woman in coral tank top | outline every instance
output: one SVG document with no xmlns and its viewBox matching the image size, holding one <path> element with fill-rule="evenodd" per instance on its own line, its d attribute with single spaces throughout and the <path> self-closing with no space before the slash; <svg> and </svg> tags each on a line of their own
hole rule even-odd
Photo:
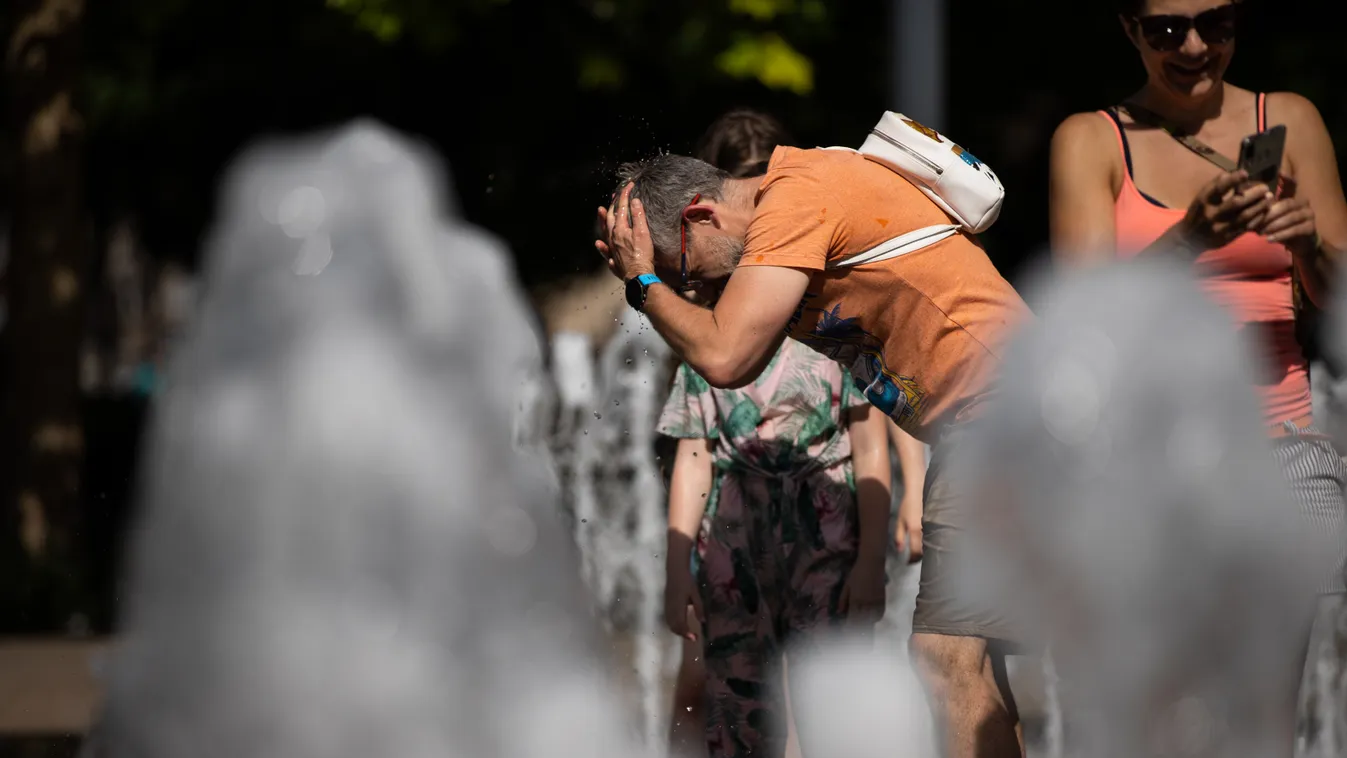
<svg viewBox="0 0 1347 758">
<path fill-rule="evenodd" d="M 1230 84 L 1223 78 L 1241 31 L 1242 3 L 1229 0 L 1121 0 L 1117 5 L 1123 29 L 1139 53 L 1148 77 L 1145 85 L 1118 107 L 1070 116 L 1052 137 L 1050 217 L 1053 248 L 1062 261 L 1078 263 L 1130 256 L 1179 255 L 1192 262 L 1206 290 L 1263 349 L 1267 373 L 1259 388 L 1274 449 L 1305 517 L 1321 530 L 1344 529 L 1343 460 L 1312 424 L 1310 383 L 1306 363 L 1294 331 L 1293 270 L 1309 300 L 1322 305 L 1341 250 L 1347 249 L 1347 211 L 1332 143 L 1316 107 L 1294 93 L 1258 94 Z M 1228 172 L 1200 153 L 1203 145 L 1226 157 L 1237 156 L 1244 136 L 1284 123 L 1287 133 L 1279 188 L 1249 182 L 1243 172 Z M 1344 589 L 1342 560 L 1322 587 L 1327 614 L 1337 614 Z"/>
</svg>

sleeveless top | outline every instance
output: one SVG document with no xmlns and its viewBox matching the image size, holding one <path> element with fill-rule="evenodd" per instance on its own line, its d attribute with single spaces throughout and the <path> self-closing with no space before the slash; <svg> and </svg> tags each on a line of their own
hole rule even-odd
<svg viewBox="0 0 1347 758">
<path fill-rule="evenodd" d="M 1292 255 L 1284 245 L 1272 243 L 1250 231 L 1220 248 L 1205 251 L 1193 262 L 1205 293 L 1232 315 L 1262 360 L 1264 370 L 1257 380 L 1267 422 L 1275 428 L 1290 420 L 1298 426 L 1308 425 L 1311 414 L 1311 397 L 1308 367 L 1296 336 L 1292 289 Z M 1122 123 L 1113 109 L 1099 111 L 1113 126 L 1127 168 L 1115 205 L 1116 246 L 1119 256 L 1133 257 L 1184 217 L 1186 210 L 1170 208 L 1141 192 L 1134 183 L 1130 150 Z M 1266 129 L 1266 95 L 1257 95 L 1257 131 Z"/>
</svg>

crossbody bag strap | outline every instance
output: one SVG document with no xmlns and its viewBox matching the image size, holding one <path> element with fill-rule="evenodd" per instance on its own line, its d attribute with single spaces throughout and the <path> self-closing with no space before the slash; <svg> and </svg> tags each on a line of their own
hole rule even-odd
<svg viewBox="0 0 1347 758">
<path fill-rule="evenodd" d="M 885 241 L 867 250 L 842 259 L 828 262 L 826 268 L 831 269 L 863 265 L 892 259 L 930 246 L 959 232 L 960 227 L 955 224 L 942 224 L 923 227 Z"/>
<path fill-rule="evenodd" d="M 1232 172 L 1238 169 L 1237 163 L 1209 146 L 1195 136 L 1183 132 L 1152 111 L 1132 102 L 1123 102 L 1122 107 L 1136 122 L 1161 129 L 1186 148 L 1226 172 Z"/>
</svg>

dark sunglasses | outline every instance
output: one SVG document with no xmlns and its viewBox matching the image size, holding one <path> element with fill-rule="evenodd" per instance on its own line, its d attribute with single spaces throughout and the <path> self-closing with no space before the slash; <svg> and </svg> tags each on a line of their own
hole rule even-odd
<svg viewBox="0 0 1347 758">
<path fill-rule="evenodd" d="M 1227 43 L 1234 39 L 1240 10 L 1238 3 L 1233 3 L 1203 12 L 1194 17 L 1174 15 L 1157 15 L 1138 17 L 1134 19 L 1139 28 L 1141 36 L 1152 49 L 1161 52 L 1172 52 L 1181 48 L 1186 40 L 1190 31 L 1195 29 L 1203 42 L 1209 45 L 1217 45 Z"/>
</svg>

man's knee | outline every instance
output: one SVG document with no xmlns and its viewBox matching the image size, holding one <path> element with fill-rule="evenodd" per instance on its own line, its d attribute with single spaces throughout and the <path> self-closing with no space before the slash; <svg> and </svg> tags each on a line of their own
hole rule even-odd
<svg viewBox="0 0 1347 758">
<path fill-rule="evenodd" d="M 971 637 L 918 633 L 913 634 L 909 642 L 909 651 L 915 670 L 927 687 L 936 690 L 958 689 L 982 686 L 983 674 L 987 650 L 987 641 L 977 637 Z"/>
</svg>

